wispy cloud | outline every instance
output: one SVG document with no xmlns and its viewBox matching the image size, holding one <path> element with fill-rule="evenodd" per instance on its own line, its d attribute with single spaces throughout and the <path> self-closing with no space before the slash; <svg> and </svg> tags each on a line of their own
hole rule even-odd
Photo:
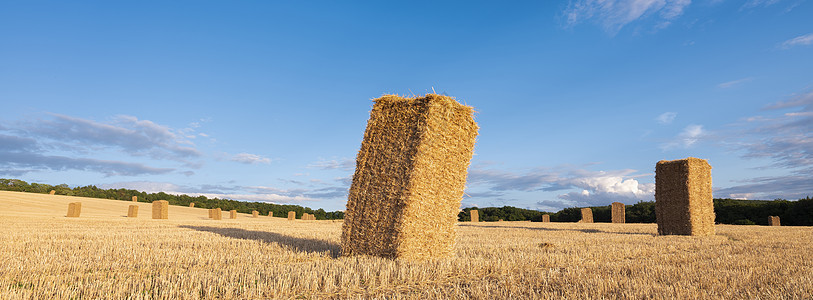
<svg viewBox="0 0 813 300">
<path fill-rule="evenodd" d="M 349 158 L 341 158 L 328 160 L 320 158 L 318 161 L 312 163 L 307 166 L 309 168 L 313 168 L 327 170 L 332 170 L 336 169 L 346 171 L 351 171 L 355 169 L 356 163 L 355 159 Z"/>
<path fill-rule="evenodd" d="M 656 120 L 661 124 L 667 125 L 672 123 L 678 114 L 674 112 L 665 112 L 657 117 Z"/>
<path fill-rule="evenodd" d="M 786 49 L 796 46 L 804 46 L 813 44 L 813 33 L 809 33 L 811 34 L 808 34 L 796 37 L 783 42 L 781 45 L 781 48 Z"/>
<path fill-rule="evenodd" d="M 734 87 L 753 80 L 753 77 L 746 77 L 748 78 L 744 78 L 726 82 L 721 83 L 716 86 L 719 88 L 725 89 L 729 88 Z"/>
<path fill-rule="evenodd" d="M 665 151 L 671 150 L 677 148 L 689 148 L 696 144 L 699 140 L 703 138 L 706 133 L 702 125 L 696 125 L 692 124 L 694 125 L 689 125 L 683 129 L 683 131 L 676 137 L 670 141 L 660 145 L 660 148 Z"/>
<path fill-rule="evenodd" d="M 270 164 L 272 159 L 265 157 L 256 154 L 242 153 L 234 155 L 229 158 L 230 161 L 238 162 L 246 164 Z"/>
<path fill-rule="evenodd" d="M 689 0 L 577 0 L 570 3 L 564 14 L 567 20 L 567 25 L 572 26 L 590 20 L 597 22 L 610 34 L 615 34 L 625 26 L 635 21 L 643 19 L 650 18 L 657 20 L 656 27 L 661 28 L 668 26 L 673 20 L 682 15 L 685 9 L 692 2 Z"/>
</svg>

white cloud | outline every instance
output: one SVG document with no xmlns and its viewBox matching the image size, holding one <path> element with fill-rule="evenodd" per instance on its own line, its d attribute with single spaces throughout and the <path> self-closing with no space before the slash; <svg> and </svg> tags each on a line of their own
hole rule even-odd
<svg viewBox="0 0 813 300">
<path fill-rule="evenodd" d="M 690 0 L 577 0 L 570 3 L 564 13 L 566 17 L 568 26 L 572 26 L 587 20 L 593 19 L 602 25 L 607 32 L 614 34 L 626 25 L 635 21 L 657 14 L 659 18 L 657 27 L 663 27 L 668 26 L 671 21 L 683 14 L 684 10 L 691 2 Z"/>
<path fill-rule="evenodd" d="M 243 153 L 239 153 L 229 158 L 230 161 L 238 162 L 246 164 L 260 164 L 258 163 L 266 164 L 270 164 L 272 159 L 255 154 Z"/>
<path fill-rule="evenodd" d="M 665 112 L 657 117 L 656 119 L 660 124 L 664 124 L 665 125 L 670 124 L 673 122 L 677 115 L 677 113 L 673 112 Z"/>
<path fill-rule="evenodd" d="M 661 144 L 661 149 L 665 151 L 677 148 L 689 148 L 698 142 L 706 133 L 702 125 L 689 125 L 675 138 L 671 141 Z"/>
<path fill-rule="evenodd" d="M 744 78 L 726 82 L 718 84 L 717 86 L 718 88 L 722 88 L 724 89 L 733 87 L 741 84 L 747 82 L 751 81 L 754 79 L 751 77 L 746 77 L 748 78 Z"/>
<path fill-rule="evenodd" d="M 794 46 L 806 45 L 810 45 L 813 44 L 813 33 L 812 33 L 800 36 L 788 40 L 782 43 L 781 46 L 782 48 L 787 49 Z"/>
</svg>

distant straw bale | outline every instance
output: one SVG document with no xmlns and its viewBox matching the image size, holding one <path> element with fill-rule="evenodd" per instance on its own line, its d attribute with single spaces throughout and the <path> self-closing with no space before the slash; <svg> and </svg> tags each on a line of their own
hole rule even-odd
<svg viewBox="0 0 813 300">
<path fill-rule="evenodd" d="M 217 208 L 213 209 L 213 220 L 222 220 L 222 212 L 221 208 Z"/>
<path fill-rule="evenodd" d="M 55 190 L 51 190 L 49 193 L 49 195 L 55 195 L 56 190 L 55 192 Z"/>
<path fill-rule="evenodd" d="M 136 196 L 132 196 L 132 202 L 138 202 L 138 197 Z"/>
<path fill-rule="evenodd" d="M 613 202 L 611 207 L 612 219 L 612 223 L 625 223 L 625 206 L 623 203 L 617 202 Z"/>
<path fill-rule="evenodd" d="M 781 226 L 780 223 L 780 217 L 776 216 L 769 216 L 770 226 Z"/>
<path fill-rule="evenodd" d="M 296 218 L 296 213 L 293 211 L 289 211 L 288 214 L 288 220 L 295 220 Z"/>
<path fill-rule="evenodd" d="M 659 235 L 714 235 L 714 224 L 715 216 L 712 195 L 712 186 L 711 167 L 706 160 L 690 157 L 682 160 L 664 161 L 659 161 L 656 166 L 656 189 L 655 194 L 656 202 L 655 209 Z"/>
<path fill-rule="evenodd" d="M 129 205 L 128 214 L 127 216 L 133 218 L 137 217 L 138 213 L 138 208 L 140 208 L 136 205 Z"/>
<path fill-rule="evenodd" d="M 342 233 L 342 255 L 370 255 L 396 258 L 419 259 L 450 256 L 454 254 L 456 232 L 455 225 L 466 182 L 467 170 L 471 160 L 478 127 L 473 118 L 473 108 L 458 103 L 451 97 L 429 94 L 422 98 L 404 98 L 392 95 L 387 95 L 375 100 L 356 162 L 356 168 L 349 193 Z"/>
<path fill-rule="evenodd" d="M 81 202 L 72 202 L 74 203 L 69 203 L 67 217 L 80 217 L 81 211 Z"/>
<path fill-rule="evenodd" d="M 237 211 L 235 210 L 230 210 L 230 219 L 236 219 L 237 217 Z"/>
<path fill-rule="evenodd" d="M 252 212 L 252 216 L 253 218 L 257 218 L 259 216 L 259 212 L 255 210 L 253 211 Z"/>
<path fill-rule="evenodd" d="M 581 211 L 582 219 L 578 222 L 583 223 L 593 223 L 593 217 L 592 210 L 589 208 L 582 208 Z"/>
<path fill-rule="evenodd" d="M 470 210 L 470 214 L 471 222 L 475 222 L 473 223 L 479 222 L 479 214 L 478 210 Z"/>
<path fill-rule="evenodd" d="M 546 214 L 544 215 L 542 215 L 542 222 L 550 222 L 550 215 Z"/>
<path fill-rule="evenodd" d="M 168 219 L 168 201 L 164 200 L 157 200 L 159 201 L 154 201 L 152 204 L 152 219 Z"/>
<path fill-rule="evenodd" d="M 208 209 L 208 217 L 211 218 L 209 219 L 214 218 L 214 209 Z"/>
<path fill-rule="evenodd" d="M 194 202 L 190 202 L 189 207 L 193 207 L 191 208 L 195 207 L 195 203 Z"/>
<path fill-rule="evenodd" d="M 268 216 L 269 217 L 273 217 L 273 211 L 269 211 Z"/>
</svg>

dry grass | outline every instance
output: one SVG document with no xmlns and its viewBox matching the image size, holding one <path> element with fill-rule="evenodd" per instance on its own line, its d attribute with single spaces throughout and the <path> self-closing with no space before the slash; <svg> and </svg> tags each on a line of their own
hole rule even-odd
<svg viewBox="0 0 813 300">
<path fill-rule="evenodd" d="M 0 299 L 178 299 L 349 298 L 444 299 L 456 298 L 493 299 L 618 299 L 811 299 L 813 295 L 813 227 L 717 226 L 716 236 L 656 236 L 656 224 L 490 222 L 474 224 L 459 222 L 455 257 L 425 261 L 407 261 L 365 256 L 339 257 L 341 221 L 288 222 L 283 218 L 243 218 L 210 223 L 203 209 L 172 206 L 172 219 L 127 218 L 121 213 L 134 202 L 5 192 L 0 192 L 0 217 L 0 262 Z M 83 217 L 79 219 L 63 217 L 67 203 L 82 201 Z"/>
</svg>

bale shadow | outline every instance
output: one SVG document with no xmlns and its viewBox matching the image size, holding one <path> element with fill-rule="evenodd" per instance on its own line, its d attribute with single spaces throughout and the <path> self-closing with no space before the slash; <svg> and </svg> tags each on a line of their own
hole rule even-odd
<svg viewBox="0 0 813 300">
<path fill-rule="evenodd" d="M 178 227 L 195 230 L 215 233 L 230 238 L 261 241 L 267 243 L 277 243 L 288 247 L 293 250 L 311 253 L 318 253 L 329 252 L 332 258 L 338 258 L 340 251 L 340 245 L 327 241 L 316 239 L 294 237 L 272 232 L 258 231 L 254 231 L 237 228 L 225 228 L 205 226 L 198 226 L 182 225 Z"/>
<path fill-rule="evenodd" d="M 511 226 L 501 226 L 485 225 L 463 224 L 458 225 L 461 226 L 465 226 L 485 228 L 506 229 L 504 228 L 515 229 L 522 229 L 544 231 L 573 231 L 587 233 L 598 233 L 613 234 L 636 235 L 644 235 L 655 236 L 655 234 L 646 233 L 638 232 L 615 232 L 605 231 L 597 229 L 565 229 L 553 228 L 533 227 Z"/>
</svg>

